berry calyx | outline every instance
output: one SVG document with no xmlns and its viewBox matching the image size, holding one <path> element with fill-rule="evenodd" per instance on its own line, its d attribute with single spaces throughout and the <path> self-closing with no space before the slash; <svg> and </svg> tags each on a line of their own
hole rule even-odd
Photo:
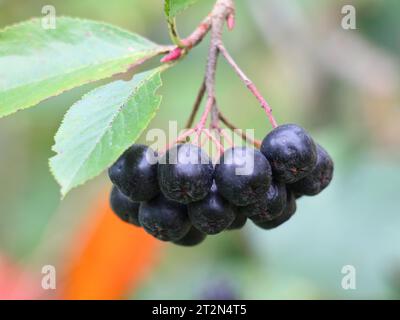
<svg viewBox="0 0 400 320">
<path fill-rule="evenodd" d="M 315 167 L 309 175 L 293 184 L 289 185 L 290 189 L 296 194 L 312 196 L 318 194 L 328 186 L 331 181 L 333 176 L 334 166 L 332 159 L 327 152 L 321 145 L 317 145 L 317 162 Z"/>
<path fill-rule="evenodd" d="M 256 202 L 268 191 L 271 181 L 271 168 L 268 161 L 261 152 L 252 148 L 244 147 L 235 147 L 225 151 L 215 169 L 215 180 L 219 191 L 221 195 L 236 206 L 245 206 Z"/>
<path fill-rule="evenodd" d="M 188 233 L 181 239 L 173 242 L 173 243 L 177 245 L 189 247 L 194 246 L 199 244 L 205 240 L 207 236 L 203 233 L 197 229 L 193 227 L 191 227 Z"/>
<path fill-rule="evenodd" d="M 127 150 L 123 154 L 109 169 L 109 176 L 113 184 L 117 186 L 119 190 L 127 196 L 133 201 L 146 201 L 151 199 L 158 195 L 159 189 L 157 178 L 157 157 L 155 152 L 149 147 L 144 145 L 134 144 Z"/>
<path fill-rule="evenodd" d="M 214 169 L 211 161 L 207 154 L 200 148 L 191 144 L 180 144 L 169 149 L 160 161 L 158 168 L 158 177 L 160 188 L 163 194 L 169 199 L 180 203 L 185 204 L 200 200 L 206 197 L 210 190 L 213 182 L 213 177 Z"/>
<path fill-rule="evenodd" d="M 206 234 L 213 235 L 221 232 L 231 225 L 235 218 L 235 214 L 230 203 L 219 195 L 216 185 L 214 183 L 210 192 L 204 199 L 188 204 L 188 212 L 189 218 L 194 227 Z"/>
<path fill-rule="evenodd" d="M 270 163 L 274 174 L 274 178 L 285 183 L 293 183 L 307 176 L 314 168 L 317 162 L 317 154 L 316 145 L 308 132 L 299 126 L 294 124 L 286 124 L 277 127 L 268 134 L 264 139 L 261 146 L 261 152 L 266 156 Z"/>
<path fill-rule="evenodd" d="M 119 218 L 125 222 L 130 223 L 137 226 L 140 226 L 138 215 L 140 203 L 131 201 L 128 197 L 123 194 L 116 186 L 113 186 L 110 196 L 110 204 L 113 211 Z"/>
<path fill-rule="evenodd" d="M 164 241 L 176 241 L 181 239 L 188 233 L 191 226 L 187 214 L 187 210 L 186 206 L 180 204 L 169 200 L 160 194 L 159 196 L 149 201 L 141 203 L 139 210 L 139 221 L 145 230 L 147 232 L 158 239 Z"/>
<path fill-rule="evenodd" d="M 258 201 L 245 207 L 240 208 L 241 212 L 249 217 L 253 222 L 257 222 L 261 223 L 271 221 L 282 213 L 287 204 L 287 197 L 286 186 L 282 183 L 273 181 L 267 193 Z"/>
</svg>

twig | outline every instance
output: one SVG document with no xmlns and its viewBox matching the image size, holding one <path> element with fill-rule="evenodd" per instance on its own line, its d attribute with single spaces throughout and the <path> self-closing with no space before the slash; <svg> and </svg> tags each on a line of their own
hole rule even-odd
<svg viewBox="0 0 400 320">
<path fill-rule="evenodd" d="M 176 26 L 175 19 L 167 19 L 168 26 L 171 40 L 176 46 L 171 48 L 170 51 L 172 51 L 178 48 L 182 49 L 181 55 L 176 55 L 174 59 L 178 59 L 187 54 L 187 52 L 200 43 L 207 34 L 211 28 L 213 22 L 213 18 L 217 16 L 222 7 L 227 10 L 227 14 L 225 16 L 229 29 L 234 27 L 235 14 L 235 10 L 233 0 L 217 0 L 217 1 L 212 10 L 189 36 L 185 38 L 181 39 L 178 34 Z M 160 61 L 165 63 L 166 61 Z M 170 61 L 168 58 L 167 62 Z"/>
<path fill-rule="evenodd" d="M 200 147 L 204 147 L 205 143 L 208 141 L 208 137 L 207 136 L 204 138 L 203 139 L 201 142 Z"/>
<path fill-rule="evenodd" d="M 160 151 L 160 155 L 163 154 L 174 145 L 185 139 L 190 136 L 195 132 L 195 129 L 188 129 L 190 130 L 186 130 L 176 138 L 173 142 L 166 145 L 165 148 Z"/>
<path fill-rule="evenodd" d="M 220 112 L 219 113 L 219 118 L 224 125 L 230 129 L 235 133 L 240 135 L 244 141 L 249 143 L 255 146 L 256 148 L 260 148 L 261 146 L 261 141 L 252 138 L 247 135 L 244 131 L 239 129 L 235 126 Z"/>
<path fill-rule="evenodd" d="M 197 126 L 196 126 L 194 130 L 197 131 L 198 137 L 199 137 L 201 133 L 204 129 L 207 121 L 208 116 L 214 104 L 214 100 L 212 97 L 208 97 L 205 109 L 199 122 Z"/>
<path fill-rule="evenodd" d="M 162 61 L 167 62 L 179 59 L 187 53 L 192 48 L 202 41 L 206 34 L 211 30 L 211 37 L 206 70 L 205 77 L 197 96 L 192 111 L 186 124 L 186 128 L 192 127 L 194 120 L 199 109 L 205 93 L 207 93 L 207 100 L 206 105 L 200 120 L 195 127 L 184 132 L 175 142 L 180 141 L 195 133 L 197 134 L 197 144 L 202 145 L 205 140 L 201 141 L 201 135 L 204 133 L 216 146 L 220 153 L 224 152 L 224 147 L 222 143 L 222 137 L 232 146 L 233 142 L 228 136 L 219 126 L 219 121 L 236 134 L 240 135 L 246 143 L 250 143 L 260 149 L 261 142 L 248 136 L 243 130 L 238 129 L 220 112 L 216 102 L 215 93 L 215 83 L 217 63 L 219 54 L 221 53 L 251 92 L 257 99 L 266 113 L 272 126 L 276 128 L 278 125 L 272 114 L 272 109 L 254 84 L 239 67 L 222 43 L 222 35 L 224 24 L 227 23 L 229 29 L 233 29 L 235 22 L 235 10 L 233 0 L 217 0 L 211 12 L 187 38 L 179 39 L 174 19 L 168 21 L 171 37 L 176 46 L 172 48 Z M 211 118 L 210 127 L 212 133 L 205 129 L 206 122 L 211 113 Z M 219 139 L 213 136 L 212 131 L 218 135 Z"/>
<path fill-rule="evenodd" d="M 206 90 L 205 81 L 204 79 L 198 93 L 193 107 L 189 118 L 186 123 L 185 128 L 189 128 L 193 126 L 194 120 L 199 109 L 204 96 Z"/>
<path fill-rule="evenodd" d="M 234 146 L 234 142 L 233 141 L 225 131 L 224 129 L 219 128 L 218 130 L 220 135 L 225 139 L 223 140 L 226 140 L 230 147 L 233 147 Z"/>
<path fill-rule="evenodd" d="M 215 97 L 214 100 L 214 104 L 212 108 L 211 113 L 210 129 L 216 129 L 218 133 L 220 127 L 219 124 L 219 109 L 215 100 Z"/>
<path fill-rule="evenodd" d="M 207 118 L 210 111 L 212 115 L 211 128 L 217 128 L 219 119 L 218 116 L 218 111 L 215 98 L 215 76 L 219 51 L 218 47 L 222 42 L 222 35 L 224 24 L 229 15 L 233 14 L 234 9 L 233 0 L 217 0 L 210 17 L 211 19 L 211 35 L 210 46 L 208 55 L 205 79 L 205 84 L 208 98 L 207 99 L 207 105 L 204 112 L 203 117 Z M 200 121 L 198 129 L 201 131 L 204 127 L 205 121 Z"/>
<path fill-rule="evenodd" d="M 211 27 L 211 19 L 212 11 L 199 25 L 189 36 L 181 40 L 182 44 L 184 45 L 186 49 L 190 50 L 193 47 L 200 43 L 205 36 L 207 34 Z"/>
<path fill-rule="evenodd" d="M 213 136 L 206 128 L 204 131 L 203 129 L 204 134 L 212 140 L 216 146 L 216 147 L 220 154 L 222 154 L 224 152 L 224 148 L 220 141 Z"/>
<path fill-rule="evenodd" d="M 219 50 L 224 57 L 238 75 L 240 77 L 247 87 L 257 99 L 258 100 L 265 111 L 273 128 L 276 128 L 278 125 L 272 114 L 272 110 L 268 103 L 267 102 L 260 93 L 254 84 L 245 74 L 236 63 L 224 46 L 221 44 L 219 44 Z"/>
</svg>

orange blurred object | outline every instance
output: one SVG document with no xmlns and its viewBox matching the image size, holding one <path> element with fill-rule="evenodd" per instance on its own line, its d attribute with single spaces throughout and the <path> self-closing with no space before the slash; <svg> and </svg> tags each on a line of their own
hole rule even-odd
<svg viewBox="0 0 400 320">
<path fill-rule="evenodd" d="M 107 195 L 103 194 L 97 198 L 106 200 L 96 205 L 93 213 L 73 241 L 70 261 L 72 261 L 71 267 L 67 269 L 64 287 L 60 298 L 65 299 L 119 299 L 124 298 L 126 293 L 138 286 L 145 276 L 155 264 L 160 246 L 158 241 L 150 236 L 142 229 L 123 222 L 117 218 L 110 208 Z"/>
</svg>

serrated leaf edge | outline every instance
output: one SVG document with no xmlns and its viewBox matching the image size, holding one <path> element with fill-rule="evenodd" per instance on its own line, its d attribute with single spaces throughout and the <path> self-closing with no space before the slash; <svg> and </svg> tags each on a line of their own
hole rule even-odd
<svg viewBox="0 0 400 320">
<path fill-rule="evenodd" d="M 89 178 L 83 182 L 78 184 L 71 188 L 70 184 L 67 185 L 67 187 L 62 185 L 61 181 L 59 181 L 55 172 L 54 171 L 51 163 L 52 159 L 58 156 L 58 153 L 52 157 L 48 161 L 49 165 L 49 169 L 54 178 L 61 187 L 61 198 L 64 199 L 68 192 L 72 189 L 81 185 L 94 178 L 95 176 Z M 162 100 L 162 96 L 155 93 L 163 84 L 161 76 L 161 72 L 165 70 L 171 66 L 171 65 L 166 64 L 154 69 L 149 78 L 153 77 L 155 74 L 159 73 L 160 79 L 160 85 L 153 91 L 154 95 L 159 97 L 159 101 L 156 110 L 158 110 L 161 104 Z M 72 105 L 65 115 L 61 123 L 60 128 L 63 124 L 65 119 L 73 106 L 79 102 L 85 99 L 87 95 L 88 95 L 101 88 L 97 88 L 92 90 L 87 93 L 79 100 Z M 138 90 L 140 88 L 144 85 L 148 78 L 141 81 L 135 88 L 132 93 L 126 101 L 129 101 L 132 97 Z M 137 138 L 147 127 L 153 117 L 152 116 L 142 131 L 138 133 L 138 136 L 131 142 L 134 143 Z M 82 164 L 86 162 L 88 158 L 92 153 L 94 149 L 88 152 L 87 156 L 83 159 Z M 74 174 L 74 177 L 80 171 L 81 165 Z M 114 120 L 116 120 L 114 116 L 110 121 L 111 125 Z M 56 152 L 54 148 L 56 144 L 52 145 L 52 150 Z M 59 129 L 57 130 L 56 137 L 59 132 Z M 126 102 L 120 106 L 123 108 L 123 106 Z M 98 141 L 104 136 L 103 134 Z M 98 143 L 96 143 L 94 148 L 96 147 Z"/>
<path fill-rule="evenodd" d="M 65 16 L 60 16 L 58 19 L 72 20 L 97 24 L 97 25 L 109 27 L 129 36 L 138 36 L 152 44 L 156 48 L 149 50 L 139 51 L 133 54 L 127 54 L 126 56 L 122 56 L 118 58 L 106 60 L 102 63 L 106 64 L 125 59 L 136 59 L 146 58 L 148 60 L 159 54 L 166 52 L 169 49 L 164 46 L 156 43 L 144 37 L 109 23 L 88 19 L 84 19 Z M 120 74 L 121 72 L 117 72 L 108 76 L 97 78 L 92 78 L 79 84 L 67 87 L 57 91 L 53 94 L 43 99 L 28 105 L 22 107 L 7 113 L 1 114 L 0 112 L 0 119 L 20 111 L 36 105 L 45 100 L 59 95 L 80 86 L 94 82 L 110 78 L 116 74 Z M 0 30 L 0 35 L 8 30 L 22 25 L 31 23 L 34 20 L 40 20 L 39 16 L 34 18 L 10 25 Z M 16 86 L 7 88 L 1 92 L 5 93 L 7 91 L 34 84 L 39 83 L 43 81 L 52 79 L 54 77 L 48 77 L 46 78 L 42 78 L 32 82 L 27 83 L 22 86 Z M 65 73 L 63 75 L 78 71 L 95 66 L 97 64 L 90 64 L 83 67 L 72 69 Z M 132 61 L 132 63 L 127 65 L 121 73 L 126 72 L 138 61 Z M 147 53 L 150 56 L 146 57 Z M 60 74 L 55 77 L 61 76 Z"/>
</svg>

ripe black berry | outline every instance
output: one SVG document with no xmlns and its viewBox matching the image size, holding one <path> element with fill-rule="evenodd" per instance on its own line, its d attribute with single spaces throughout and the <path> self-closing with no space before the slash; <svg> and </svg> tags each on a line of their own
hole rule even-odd
<svg viewBox="0 0 400 320">
<path fill-rule="evenodd" d="M 186 206 L 180 204 L 169 200 L 160 194 L 159 196 L 149 201 L 141 203 L 139 210 L 139 222 L 147 232 L 162 241 L 176 241 L 184 237 L 188 233 L 191 226 L 187 214 Z"/>
<path fill-rule="evenodd" d="M 307 176 L 315 167 L 317 160 L 317 155 L 316 146 L 310 135 L 302 128 L 293 124 L 286 124 L 276 128 L 267 135 L 262 142 L 261 151 L 266 156 L 270 163 L 273 171 L 274 176 L 276 179 L 285 183 L 293 183 Z"/>
<path fill-rule="evenodd" d="M 190 220 L 194 227 L 203 232 L 210 235 L 220 233 L 231 225 L 235 218 L 235 214 L 230 203 L 219 195 L 216 185 L 213 183 L 210 193 L 203 199 L 199 201 L 188 204 L 188 212 Z"/>
<path fill-rule="evenodd" d="M 253 222 L 257 222 L 261 223 L 270 221 L 274 219 L 281 214 L 286 206 L 287 202 L 287 195 L 286 188 L 285 184 L 278 182 L 273 181 L 267 193 L 258 201 L 245 207 L 240 208 L 242 213 L 246 214 Z"/>
<path fill-rule="evenodd" d="M 205 240 L 206 236 L 206 234 L 205 234 L 193 227 L 191 227 L 188 233 L 181 239 L 177 241 L 174 241 L 174 245 L 175 244 L 183 246 L 194 246 L 199 244 Z"/>
<path fill-rule="evenodd" d="M 128 197 L 123 194 L 117 187 L 113 186 L 110 197 L 110 204 L 112 209 L 117 216 L 124 221 L 132 224 L 137 226 L 141 226 L 138 219 L 138 215 L 140 203 L 131 201 Z"/>
<path fill-rule="evenodd" d="M 158 169 L 158 178 L 160 187 L 163 194 L 168 198 L 183 204 L 187 204 L 191 202 L 198 201 L 206 197 L 209 192 L 212 185 L 214 168 L 211 161 L 205 152 L 200 148 L 191 144 L 182 144 L 169 149 L 160 161 Z"/>
<path fill-rule="evenodd" d="M 234 210 L 236 217 L 235 219 L 227 229 L 228 230 L 237 230 L 243 228 L 247 221 L 247 216 L 240 211 L 240 208 L 243 208 L 241 207 L 234 207 Z"/>
<path fill-rule="evenodd" d="M 311 196 L 319 193 L 328 186 L 332 179 L 334 167 L 333 161 L 325 149 L 319 145 L 317 145 L 317 163 L 315 167 L 311 173 L 304 178 L 298 181 L 293 184 L 289 185 L 290 189 L 296 194 L 302 194 Z"/>
<path fill-rule="evenodd" d="M 269 163 L 262 153 L 255 149 L 244 147 L 237 147 L 226 150 L 215 169 L 215 179 L 218 189 L 222 196 L 232 203 L 237 206 L 245 206 L 258 201 L 268 190 L 271 182 L 271 168 Z"/>
<path fill-rule="evenodd" d="M 288 190 L 287 191 L 287 203 L 285 209 L 277 216 L 271 220 L 267 221 L 259 222 L 261 221 L 253 221 L 256 225 L 263 229 L 269 230 L 277 227 L 281 225 L 290 219 L 294 214 L 296 210 L 296 201 L 294 196 L 293 193 Z"/>
<path fill-rule="evenodd" d="M 112 167 L 109 168 L 109 176 L 112 182 L 126 195 L 133 201 L 146 201 L 155 197 L 159 192 L 159 188 L 157 178 L 157 164 L 155 152 L 150 148 L 144 145 L 135 144 L 128 149 L 115 163 Z"/>
</svg>

